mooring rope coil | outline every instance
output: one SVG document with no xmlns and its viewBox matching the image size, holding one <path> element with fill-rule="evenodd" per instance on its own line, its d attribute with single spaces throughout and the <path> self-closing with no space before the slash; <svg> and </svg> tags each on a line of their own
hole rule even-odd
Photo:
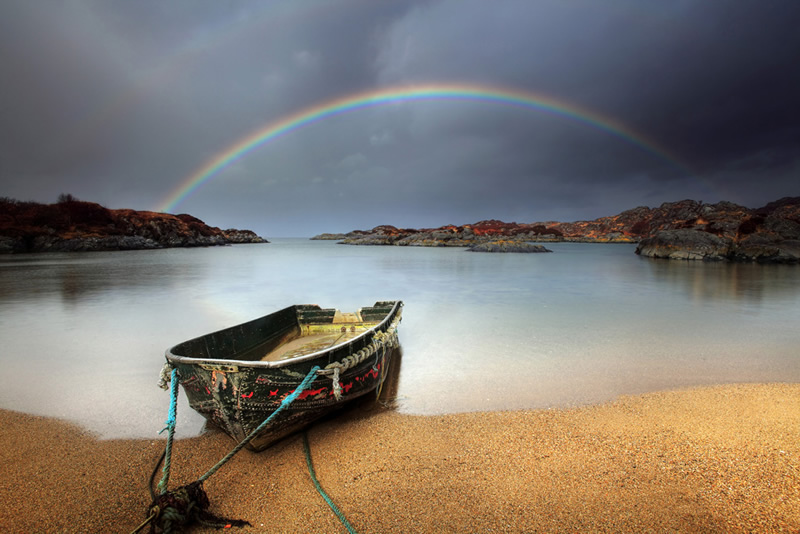
<svg viewBox="0 0 800 534">
<path fill-rule="evenodd" d="M 171 399 L 168 419 L 164 430 L 168 430 L 167 444 L 164 456 L 164 467 L 162 479 L 158 485 L 158 493 L 148 509 L 148 516 L 132 533 L 139 533 L 149 522 L 153 533 L 155 521 L 163 533 L 167 534 L 195 520 L 210 526 L 240 526 L 249 525 L 247 521 L 225 519 L 208 512 L 209 501 L 202 487 L 203 482 L 213 475 L 270 423 L 282 411 L 292 404 L 316 378 L 320 367 L 314 366 L 295 390 L 282 401 L 278 408 L 224 457 L 196 481 L 171 491 L 166 491 L 171 463 L 172 444 L 176 423 L 176 411 L 178 391 L 177 369 L 173 368 L 170 378 L 171 392 Z"/>
</svg>

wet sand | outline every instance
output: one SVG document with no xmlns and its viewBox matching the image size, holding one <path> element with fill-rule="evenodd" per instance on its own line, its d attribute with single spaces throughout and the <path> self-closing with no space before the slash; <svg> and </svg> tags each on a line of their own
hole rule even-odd
<svg viewBox="0 0 800 534">
<path fill-rule="evenodd" d="M 724 386 L 624 397 L 613 403 L 571 409 L 427 416 L 410 416 L 377 409 L 349 411 L 314 426 L 308 433 L 318 480 L 358 533 L 437 532 L 800 532 L 800 384 Z M 131 532 L 144 518 L 150 499 L 146 484 L 155 461 L 163 450 L 164 439 L 100 441 L 68 423 L 1 410 L 0 456 L 3 466 L 0 484 L 0 532 Z M 347 532 L 313 487 L 306 467 L 301 436 L 293 436 L 259 454 L 243 451 L 204 484 L 214 513 L 247 520 L 254 526 L 222 532 L 307 532 L 334 533 Z M 193 481 L 230 450 L 234 442 L 218 432 L 176 442 L 170 488 Z M 187 532 L 221 532 L 194 527 Z"/>
</svg>

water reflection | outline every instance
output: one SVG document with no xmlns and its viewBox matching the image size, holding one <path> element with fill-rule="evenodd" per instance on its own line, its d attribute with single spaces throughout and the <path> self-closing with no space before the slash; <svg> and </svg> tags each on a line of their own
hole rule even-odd
<svg viewBox="0 0 800 534">
<path fill-rule="evenodd" d="M 51 299 L 58 294 L 63 302 L 71 303 L 98 298 L 105 294 L 123 291 L 135 293 L 145 290 L 163 290 L 184 284 L 193 279 L 200 279 L 207 268 L 206 264 L 190 262 L 188 256 L 182 262 L 180 251 L 125 251 L 108 253 L 40 254 L 17 255 L 0 257 L 0 301 L 39 298 Z"/>
<path fill-rule="evenodd" d="M 797 300 L 800 287 L 798 283 L 798 265 L 764 265 L 753 263 L 736 263 L 662 260 L 647 258 L 640 258 L 641 263 L 646 267 L 655 284 L 667 284 L 671 287 L 683 291 L 695 301 L 716 300 L 734 301 L 739 300 L 751 303 L 762 303 L 766 301 Z"/>
<path fill-rule="evenodd" d="M 378 395 L 378 400 L 380 404 L 389 409 L 393 409 L 397 406 L 398 400 L 402 362 L 403 354 L 402 345 L 394 348 L 389 356 L 390 365 L 389 365 L 385 379 Z"/>
<path fill-rule="evenodd" d="M 746 381 L 799 380 L 800 267 L 665 261 L 637 257 L 630 246 L 552 243 L 553 254 L 472 254 L 460 249 L 343 246 L 328 242 L 277 240 L 270 245 L 82 254 L 45 254 L 0 257 L 0 363 L 9 379 L 0 390 L 0 407 L 71 419 L 107 437 L 153 436 L 162 428 L 169 397 L 155 386 L 166 349 L 175 343 L 298 303 L 315 303 L 348 311 L 385 299 L 401 299 L 406 303 L 398 348 L 382 397 L 407 414 L 531 408 L 606 400 L 616 395 L 689 385 Z M 192 412 L 181 395 L 177 429 L 182 436 L 199 432 L 206 420 Z"/>
</svg>

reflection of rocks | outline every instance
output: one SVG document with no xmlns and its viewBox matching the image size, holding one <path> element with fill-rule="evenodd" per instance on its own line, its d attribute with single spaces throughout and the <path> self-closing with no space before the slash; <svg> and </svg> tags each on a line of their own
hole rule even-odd
<svg viewBox="0 0 800 534">
<path fill-rule="evenodd" d="M 206 225 L 203 221 L 186 214 L 177 215 L 124 209 L 111 210 L 94 203 L 71 199 L 48 205 L 30 202 L 21 202 L 9 199 L 0 199 L 0 253 L 27 252 L 59 252 L 150 249 L 160 248 L 214 246 L 243 243 L 262 243 L 267 242 L 250 230 L 224 230 Z"/>
<path fill-rule="evenodd" d="M 541 245 L 537 245 L 525 242 L 501 240 L 473 245 L 466 250 L 473 252 L 496 252 L 531 253 L 546 253 L 552 251 Z"/>
<path fill-rule="evenodd" d="M 795 302 L 800 296 L 800 284 L 796 283 L 797 278 L 796 265 L 778 264 L 770 266 L 768 279 L 766 279 L 763 265 L 753 262 L 739 262 L 717 261 L 707 262 L 685 261 L 653 261 L 642 261 L 642 267 L 647 269 L 654 279 L 684 293 L 699 303 L 706 303 L 718 300 L 758 303 L 767 302 L 773 303 L 786 302 Z"/>
</svg>

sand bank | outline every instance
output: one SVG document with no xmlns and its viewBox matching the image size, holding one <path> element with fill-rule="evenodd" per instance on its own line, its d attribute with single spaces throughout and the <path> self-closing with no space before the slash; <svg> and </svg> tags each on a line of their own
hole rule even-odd
<svg viewBox="0 0 800 534">
<path fill-rule="evenodd" d="M 429 417 L 403 415 L 385 411 L 351 411 L 314 426 L 308 433 L 318 480 L 359 533 L 430 532 L 800 532 L 800 384 L 724 386 L 626 397 L 612 403 L 564 410 L 476 413 Z M 99 441 L 67 423 L 0 410 L 0 458 L 3 466 L 0 481 L 0 531 L 10 532 L 129 532 L 141 522 L 150 499 L 145 485 L 164 440 Z M 250 521 L 254 526 L 224 532 L 346 532 L 314 488 L 305 464 L 301 438 L 296 435 L 259 454 L 243 451 L 204 484 L 215 513 Z M 232 441 L 220 433 L 177 441 L 170 487 L 192 482 L 232 448 Z M 189 532 L 220 532 L 193 528 Z"/>
</svg>

